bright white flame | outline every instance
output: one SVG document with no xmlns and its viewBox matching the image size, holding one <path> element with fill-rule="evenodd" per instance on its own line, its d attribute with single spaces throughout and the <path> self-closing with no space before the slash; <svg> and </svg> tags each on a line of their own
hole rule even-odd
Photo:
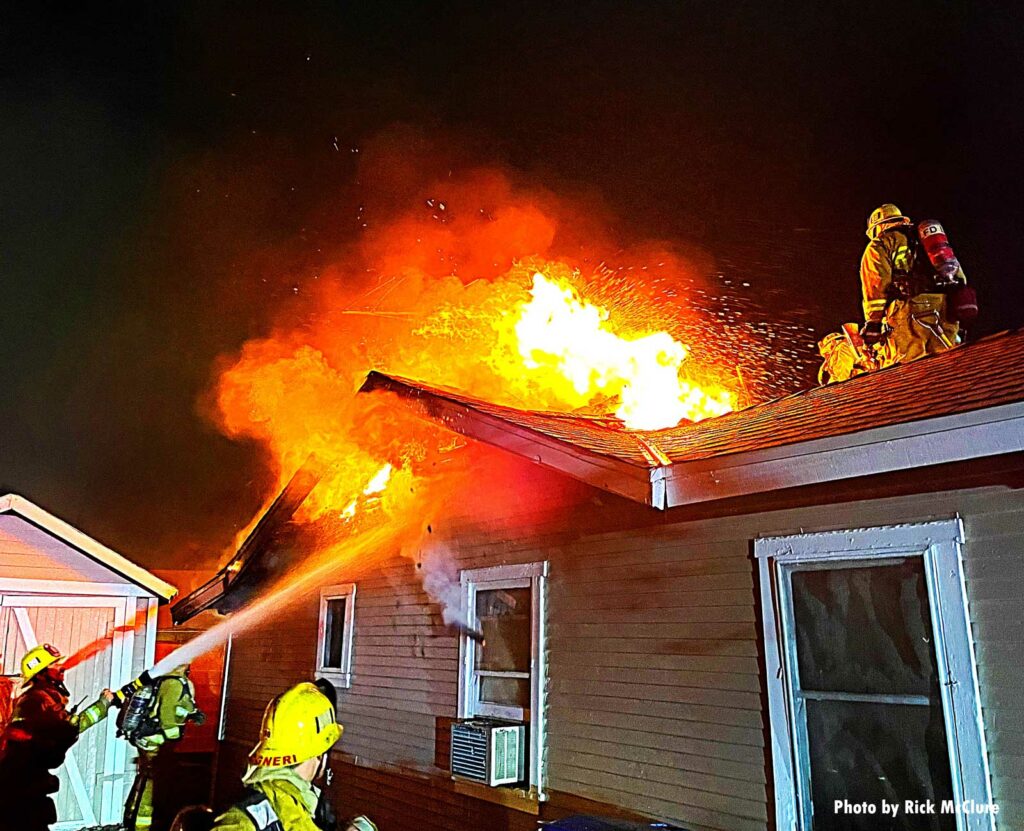
<svg viewBox="0 0 1024 831">
<path fill-rule="evenodd" d="M 569 383 L 575 393 L 585 401 L 599 394 L 620 397 L 621 403 L 615 414 L 631 429 L 659 429 L 676 425 L 684 418 L 695 421 L 729 412 L 733 407 L 732 395 L 724 389 L 707 390 L 680 378 L 681 367 L 688 354 L 686 347 L 666 332 L 656 332 L 631 340 L 615 334 L 608 325 L 609 311 L 579 298 L 571 287 L 560 285 L 538 272 L 534 274 L 530 302 L 524 305 L 515 327 L 520 353 L 528 369 L 553 369 Z"/>
<path fill-rule="evenodd" d="M 393 472 L 393 466 L 389 463 L 385 463 L 371 478 L 361 492 L 365 496 L 371 496 L 383 492 L 386 488 Z M 343 519 L 350 519 L 355 516 L 358 506 L 358 497 L 351 499 L 338 516 Z"/>
<path fill-rule="evenodd" d="M 370 495 L 382 492 L 387 486 L 392 474 L 393 468 L 390 463 L 385 463 L 370 480 L 363 491 L 363 495 Z"/>
</svg>

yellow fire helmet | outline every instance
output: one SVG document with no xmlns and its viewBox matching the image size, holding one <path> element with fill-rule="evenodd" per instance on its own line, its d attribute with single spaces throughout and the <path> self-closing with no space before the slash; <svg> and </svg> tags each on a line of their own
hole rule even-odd
<svg viewBox="0 0 1024 831">
<path fill-rule="evenodd" d="M 866 233 L 869 239 L 875 239 L 887 225 L 909 223 L 910 219 L 904 215 L 898 207 L 891 203 L 886 203 L 873 211 L 869 218 Z"/>
<path fill-rule="evenodd" d="M 47 643 L 38 645 L 27 652 L 21 660 L 21 676 L 24 681 L 30 680 L 47 668 L 53 665 L 63 658 L 62 654 L 52 645 Z"/>
<path fill-rule="evenodd" d="M 278 768 L 296 765 L 327 752 L 341 737 L 344 728 L 336 721 L 334 709 L 329 699 L 312 683 L 302 682 L 273 699 L 268 705 L 263 716 L 259 741 L 248 759 L 253 766 L 265 768 Z"/>
</svg>

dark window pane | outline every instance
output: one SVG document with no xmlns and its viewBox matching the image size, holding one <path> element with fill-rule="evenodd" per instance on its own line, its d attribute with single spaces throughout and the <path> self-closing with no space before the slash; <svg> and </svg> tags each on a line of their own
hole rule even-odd
<svg viewBox="0 0 1024 831">
<path fill-rule="evenodd" d="M 932 629 L 922 558 L 916 556 L 894 565 L 795 571 L 792 575 L 792 595 L 797 637 L 797 652 L 801 689 L 857 693 L 938 695 L 938 688 Z"/>
<path fill-rule="evenodd" d="M 941 801 L 953 799 L 946 738 L 941 705 L 923 706 L 808 700 L 807 705 L 807 723 L 811 771 L 811 791 L 814 808 L 814 831 L 937 831 L 956 831 L 955 814 L 941 814 Z M 842 814 L 835 811 L 835 800 L 879 805 L 884 801 L 901 805 L 898 817 Z M 931 815 L 907 815 L 903 809 L 906 799 L 921 802 L 931 799 L 937 810 Z"/>
<path fill-rule="evenodd" d="M 331 598 L 327 602 L 323 666 L 330 668 L 342 668 L 342 663 L 346 606 L 346 598 Z"/>
<path fill-rule="evenodd" d="M 487 670 L 529 672 L 531 663 L 531 621 L 532 613 L 531 592 L 529 588 L 478 591 L 476 597 L 476 612 L 485 643 L 477 647 L 477 669 Z"/>
<path fill-rule="evenodd" d="M 513 706 L 528 709 L 530 705 L 530 679 L 505 678 L 490 676 L 481 677 L 480 698 L 482 702 L 507 706 Z"/>
</svg>

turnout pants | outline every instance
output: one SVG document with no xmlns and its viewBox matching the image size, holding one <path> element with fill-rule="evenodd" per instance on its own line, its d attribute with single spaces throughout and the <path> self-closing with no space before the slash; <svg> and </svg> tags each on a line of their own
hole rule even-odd
<svg viewBox="0 0 1024 831">
<path fill-rule="evenodd" d="M 125 831 L 149 831 L 152 824 L 153 810 L 153 784 L 154 768 L 157 751 L 139 750 L 137 761 L 137 772 L 127 799 L 123 819 L 123 827 Z"/>
<path fill-rule="evenodd" d="M 885 344 L 883 364 L 887 366 L 896 363 L 906 363 L 931 354 L 945 351 L 956 345 L 959 326 L 946 318 L 946 299 L 944 294 L 918 294 L 908 300 L 895 300 L 887 307 L 886 322 L 891 330 Z"/>
</svg>

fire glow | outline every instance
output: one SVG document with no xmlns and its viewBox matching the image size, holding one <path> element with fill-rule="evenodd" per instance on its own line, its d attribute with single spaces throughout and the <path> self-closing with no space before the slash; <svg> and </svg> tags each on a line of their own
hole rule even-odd
<svg viewBox="0 0 1024 831">
<path fill-rule="evenodd" d="M 632 247 L 612 238 L 600 211 L 518 182 L 502 171 L 475 169 L 454 175 L 447 165 L 429 174 L 437 148 L 426 144 L 413 165 L 407 155 L 418 145 L 402 140 L 386 152 L 364 155 L 359 178 L 393 200 L 376 204 L 375 217 L 331 263 L 322 263 L 308 282 L 298 286 L 277 330 L 250 342 L 219 366 L 212 397 L 216 425 L 230 438 L 257 441 L 266 451 L 272 480 L 265 484 L 267 499 L 279 491 L 310 454 L 322 461 L 327 471 L 295 516 L 298 523 L 332 522 L 348 533 L 405 512 L 414 491 L 435 474 L 449 482 L 470 468 L 465 441 L 384 396 L 356 394 L 370 369 L 521 410 L 599 418 L 624 430 L 658 430 L 721 415 L 738 406 L 737 391 L 751 397 L 737 357 L 753 354 L 751 333 L 705 310 L 705 263 L 655 242 Z"/>
<path fill-rule="evenodd" d="M 684 419 L 695 422 L 732 411 L 735 401 L 733 394 L 721 387 L 704 388 L 681 377 L 682 366 L 688 355 L 686 347 L 665 331 L 655 332 L 634 338 L 622 337 L 611 330 L 609 311 L 580 298 L 572 287 L 553 281 L 536 271 L 530 291 L 531 300 L 524 306 L 514 326 L 524 370 L 529 373 L 551 372 L 555 385 L 565 385 L 564 398 L 571 399 L 574 393 L 583 406 L 599 395 L 606 395 L 620 402 L 615 414 L 630 429 L 655 430 L 674 426 Z"/>
<path fill-rule="evenodd" d="M 387 487 L 393 471 L 393 467 L 390 463 L 386 463 L 377 471 L 364 488 L 362 492 L 363 496 L 370 497 L 382 493 Z M 359 498 L 353 498 L 340 513 L 340 517 L 344 519 L 349 519 L 355 516 L 359 502 Z"/>
<path fill-rule="evenodd" d="M 315 337 L 292 335 L 247 343 L 239 359 L 219 376 L 217 392 L 220 422 L 230 435 L 246 435 L 264 441 L 272 451 L 280 488 L 310 452 L 323 460 L 329 471 L 299 513 L 308 522 L 327 516 L 348 523 L 370 506 L 388 514 L 410 494 L 418 464 L 456 449 L 448 432 L 408 416 L 396 427 L 401 414 L 392 407 L 366 412 L 371 403 L 354 393 L 371 367 L 466 392 L 481 398 L 525 409 L 620 419 L 624 429 L 656 430 L 721 415 L 735 408 L 735 395 L 721 384 L 699 380 L 690 367 L 690 350 L 669 332 L 646 325 L 650 308 L 642 304 L 630 314 L 591 301 L 580 292 L 580 273 L 565 263 L 533 260 L 515 265 L 496 279 L 463 285 L 451 278 L 438 284 L 440 298 L 412 309 L 406 304 L 354 315 L 358 304 L 334 311 L 337 328 Z"/>
</svg>

